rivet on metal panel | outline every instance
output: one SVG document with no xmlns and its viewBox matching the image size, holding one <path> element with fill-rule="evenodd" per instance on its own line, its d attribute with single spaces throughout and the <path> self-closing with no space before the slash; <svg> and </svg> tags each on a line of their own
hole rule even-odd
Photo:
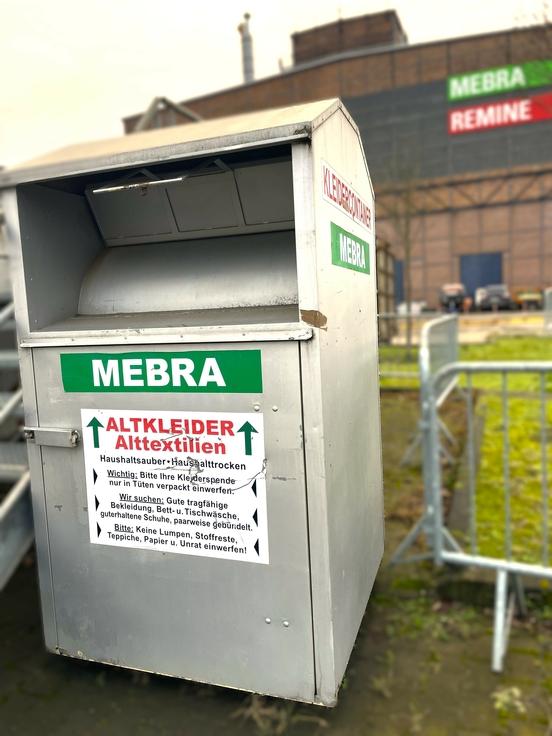
<svg viewBox="0 0 552 736">
<path fill-rule="evenodd" d="M 271 618 L 267 617 L 265 619 L 265 623 L 268 624 L 272 623 L 271 622 Z"/>
<path fill-rule="evenodd" d="M 258 403 L 255 403 L 253 409 L 254 407 L 254 411 L 259 412 L 261 407 L 260 406 Z"/>
<path fill-rule="evenodd" d="M 273 406 L 272 409 L 273 412 L 277 412 L 278 411 L 278 407 L 277 406 Z"/>
<path fill-rule="evenodd" d="M 290 624 L 289 625 L 289 621 L 285 620 L 282 622 L 284 627 L 288 628 Z"/>
</svg>

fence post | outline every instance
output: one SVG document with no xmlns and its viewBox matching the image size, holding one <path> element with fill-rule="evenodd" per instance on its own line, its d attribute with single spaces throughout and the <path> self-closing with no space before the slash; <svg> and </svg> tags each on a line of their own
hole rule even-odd
<svg viewBox="0 0 552 736">
<path fill-rule="evenodd" d="M 443 544 L 442 529 L 441 468 L 441 460 L 438 419 L 437 401 L 432 381 L 427 392 L 427 418 L 428 428 L 426 433 L 427 449 L 427 470 L 428 492 L 428 514 L 432 529 L 431 536 L 431 548 L 435 565 L 440 565 L 442 561 L 442 548 Z M 424 479 L 426 474 L 424 466 Z"/>
<path fill-rule="evenodd" d="M 544 329 L 546 334 L 551 333 L 552 335 L 552 286 L 545 289 L 543 297 L 543 311 Z"/>
<path fill-rule="evenodd" d="M 433 382 L 433 374 L 446 364 L 456 363 L 458 353 L 458 321 L 456 316 L 448 315 L 428 322 L 422 326 L 419 353 L 420 402 L 420 417 L 417 434 L 401 460 L 401 467 L 408 461 L 416 448 L 420 443 L 422 456 L 424 511 L 422 516 L 403 540 L 391 558 L 391 564 L 420 558 L 431 559 L 440 565 L 443 534 L 441 527 L 441 463 L 440 427 L 438 408 L 452 389 L 457 379 L 453 378 L 440 386 Z M 408 558 L 403 556 L 421 534 L 425 537 L 429 552 Z"/>
</svg>

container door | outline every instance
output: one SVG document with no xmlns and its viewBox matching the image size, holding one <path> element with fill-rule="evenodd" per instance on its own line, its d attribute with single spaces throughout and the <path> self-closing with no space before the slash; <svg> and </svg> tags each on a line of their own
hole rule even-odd
<svg viewBox="0 0 552 736">
<path fill-rule="evenodd" d="M 59 652 L 73 656 L 291 698 L 310 700 L 315 692 L 298 344 L 287 342 L 249 344 L 148 346 L 144 348 L 38 348 L 33 351 L 40 427 L 77 429 L 83 438 L 76 448 L 41 445 L 44 487 L 32 489 L 45 494 L 49 539 L 49 549 L 39 543 L 39 556 L 50 559 Z"/>
</svg>

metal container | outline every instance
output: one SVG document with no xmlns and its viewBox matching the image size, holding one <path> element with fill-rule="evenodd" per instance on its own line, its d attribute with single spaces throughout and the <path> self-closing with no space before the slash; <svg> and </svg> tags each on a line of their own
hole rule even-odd
<svg viewBox="0 0 552 736">
<path fill-rule="evenodd" d="M 329 101 L 140 133 L 123 138 L 68 148 L 1 175 L 14 286 L 45 640 L 50 652 L 320 704 L 333 706 L 383 553 L 383 519 L 378 380 L 373 192 L 358 130 L 339 101 Z"/>
</svg>

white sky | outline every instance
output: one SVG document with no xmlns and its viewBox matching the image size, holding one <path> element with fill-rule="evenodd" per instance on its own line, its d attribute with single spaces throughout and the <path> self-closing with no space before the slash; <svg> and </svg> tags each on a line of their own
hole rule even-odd
<svg viewBox="0 0 552 736">
<path fill-rule="evenodd" d="M 207 0 L 203 2 L 181 0 L 0 0 L 0 164 L 9 165 L 73 142 L 119 135 L 122 131 L 121 117 L 144 110 L 154 96 L 164 96 L 180 101 L 242 82 L 240 41 L 237 26 L 246 10 L 252 14 L 250 26 L 254 42 L 256 78 L 278 73 L 278 58 L 287 66 L 291 63 L 291 33 L 335 20 L 395 7 L 411 43 L 485 32 L 534 23 L 544 18 L 545 0 L 321 0 L 310 2 L 303 0 Z"/>
</svg>

